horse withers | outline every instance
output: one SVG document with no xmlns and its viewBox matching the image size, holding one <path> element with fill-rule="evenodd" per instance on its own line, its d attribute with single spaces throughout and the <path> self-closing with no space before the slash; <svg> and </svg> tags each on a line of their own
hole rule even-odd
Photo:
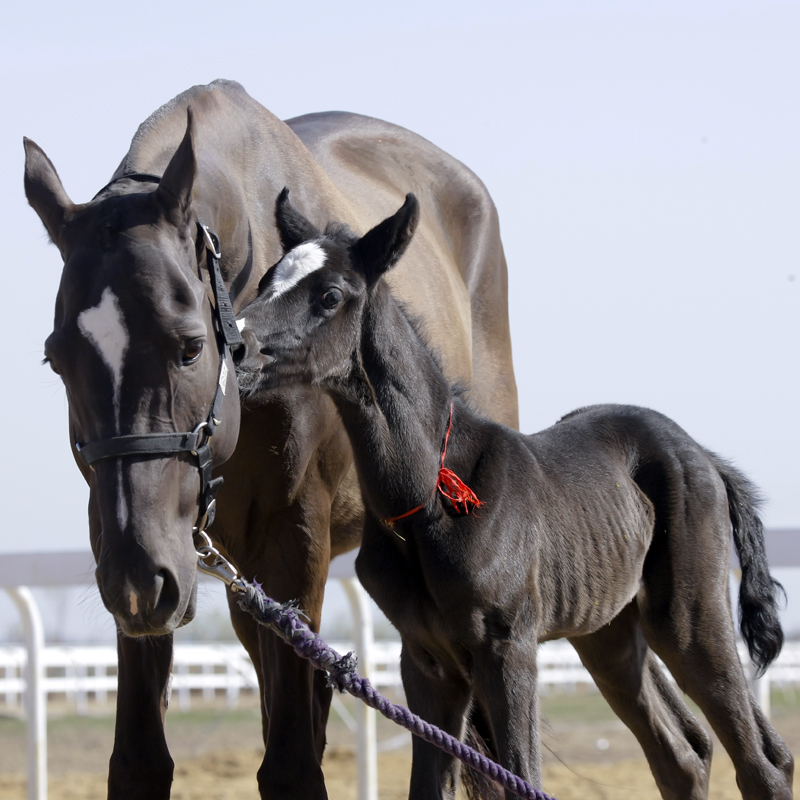
<svg viewBox="0 0 800 800">
<path fill-rule="evenodd" d="M 400 210 L 360 238 L 339 224 L 322 232 L 290 205 L 285 190 L 278 199 L 277 220 L 287 254 L 262 282 L 259 298 L 239 314 L 246 344 L 236 355 L 240 390 L 248 397 L 301 382 L 325 388 L 335 403 L 353 445 L 366 511 L 363 543 L 356 563 L 359 578 L 403 636 L 402 677 L 411 710 L 453 735 L 462 735 L 470 709 L 477 706 L 488 721 L 488 745 L 504 766 L 534 785 L 541 785 L 535 657 L 539 642 L 564 637 L 571 641 L 605 697 L 641 743 L 663 798 L 697 800 L 708 796 L 712 742 L 656 662 L 660 655 L 680 687 L 699 705 L 732 758 L 743 798 L 792 798 L 793 758 L 754 700 L 738 658 L 728 592 L 729 539 L 731 528 L 742 569 L 740 596 L 741 629 L 755 664 L 763 671 L 783 644 L 776 603 L 777 585 L 769 575 L 755 489 L 739 471 L 698 444 L 673 422 L 655 411 L 629 406 L 594 406 L 575 411 L 545 431 L 529 436 L 483 418 L 452 388 L 423 337 L 424 323 L 414 320 L 395 299 L 383 276 L 401 258 L 418 224 L 418 204 L 412 194 Z M 410 795 L 416 800 L 453 797 L 458 775 L 457 761 L 415 738 Z"/>
<path fill-rule="evenodd" d="M 396 292 L 429 323 L 449 377 L 467 386 L 474 401 L 491 416 L 515 425 L 516 405 L 506 303 L 506 269 L 496 212 L 484 186 L 466 167 L 417 135 L 385 122 L 342 112 L 313 114 L 282 123 L 232 81 L 218 81 L 183 92 L 142 123 L 111 182 L 86 204 L 72 203 L 51 162 L 38 146 L 26 140 L 25 194 L 65 259 L 52 332 L 45 345 L 46 358 L 67 387 L 72 453 L 89 486 L 89 525 L 101 595 L 117 623 L 119 664 L 116 734 L 109 772 L 109 796 L 117 800 L 168 798 L 173 769 L 163 730 L 172 652 L 172 630 L 194 614 L 198 538 L 192 535 L 207 519 L 216 479 L 226 479 L 216 498 L 216 520 L 208 532 L 217 547 L 280 601 L 298 599 L 317 629 L 330 558 L 359 544 L 363 511 L 349 443 L 332 401 L 320 389 L 296 386 L 268 392 L 241 409 L 226 345 L 226 291 L 236 309 L 254 298 L 261 278 L 283 253 L 271 210 L 279 189 L 290 182 L 312 219 L 349 218 L 360 224 L 397 206 L 408 180 L 436 213 L 422 229 L 394 279 Z M 326 798 L 321 766 L 331 689 L 286 647 L 232 605 L 233 623 L 256 668 L 262 693 L 265 757 L 257 778 L 262 798 Z"/>
</svg>

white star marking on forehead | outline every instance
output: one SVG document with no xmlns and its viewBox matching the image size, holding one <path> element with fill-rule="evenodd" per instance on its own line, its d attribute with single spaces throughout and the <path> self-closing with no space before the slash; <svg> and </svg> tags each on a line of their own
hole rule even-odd
<svg viewBox="0 0 800 800">
<path fill-rule="evenodd" d="M 124 360 L 129 341 L 129 336 L 118 300 L 110 288 L 106 287 L 97 306 L 85 310 L 78 315 L 77 322 L 79 329 L 86 339 L 92 344 L 111 373 L 113 385 L 113 403 L 116 435 L 120 434 L 120 397 Z M 127 526 L 128 512 L 122 485 L 122 464 L 120 459 L 117 463 L 117 516 L 121 531 Z"/>
<path fill-rule="evenodd" d="M 128 334 L 118 300 L 110 288 L 106 287 L 97 306 L 83 311 L 78 317 L 77 321 L 80 331 L 93 345 L 112 374 L 117 422 L 119 411 L 118 405 L 124 359 L 129 340 Z"/>
<path fill-rule="evenodd" d="M 305 277 L 324 266 L 326 259 L 326 252 L 316 242 L 305 242 L 292 249 L 276 266 L 270 283 L 271 299 L 285 293 Z"/>
</svg>

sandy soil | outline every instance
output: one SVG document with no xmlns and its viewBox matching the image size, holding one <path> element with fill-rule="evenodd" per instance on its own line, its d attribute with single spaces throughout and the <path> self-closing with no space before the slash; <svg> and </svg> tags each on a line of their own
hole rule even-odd
<svg viewBox="0 0 800 800">
<path fill-rule="evenodd" d="M 640 759 L 604 764 L 546 764 L 543 789 L 560 800 L 656 800 L 660 798 L 646 764 Z M 260 762 L 260 754 L 254 751 L 224 751 L 177 762 L 172 794 L 173 800 L 242 800 L 257 797 L 254 776 Z M 105 800 L 105 776 L 97 773 L 71 773 L 51 776 L 48 794 L 52 800 Z M 405 750 L 382 754 L 379 758 L 379 800 L 406 800 L 411 752 Z M 352 752 L 334 750 L 326 758 L 325 773 L 330 798 L 356 799 L 355 760 Z M 737 800 L 741 797 L 736 788 L 732 765 L 726 757 L 716 758 L 712 774 L 711 800 Z M 26 796 L 24 782 L 21 776 L 0 777 L 0 795 L 7 800 L 24 800 Z M 795 781 L 795 791 L 800 790 L 800 781 Z"/>
<path fill-rule="evenodd" d="M 560 800 L 658 800 L 660 796 L 632 735 L 613 717 L 597 695 L 544 705 L 544 790 Z M 263 752 L 253 746 L 259 737 L 259 718 L 255 707 L 231 712 L 213 708 L 184 714 L 173 714 L 168 723 L 168 737 L 176 765 L 172 796 L 176 800 L 257 800 L 255 776 Z M 67 717 L 52 719 L 49 728 L 49 795 L 52 800 L 105 800 L 105 771 L 113 737 L 113 719 L 109 715 L 85 718 Z M 352 736 L 339 719 L 333 719 L 324 768 L 331 800 L 356 800 L 356 769 Z M 24 763 L 24 729 L 18 720 L 0 719 L 0 796 L 5 800 L 25 800 Z M 407 739 L 400 748 L 379 754 L 379 800 L 406 800 L 410 765 L 410 746 Z M 732 763 L 717 744 L 712 775 L 711 800 L 734 800 L 738 798 Z M 772 721 L 794 753 L 800 752 L 800 703 L 792 702 L 776 710 Z M 397 730 L 381 719 L 379 726 L 379 740 L 397 739 Z M 800 778 L 794 785 L 800 798 Z"/>
</svg>

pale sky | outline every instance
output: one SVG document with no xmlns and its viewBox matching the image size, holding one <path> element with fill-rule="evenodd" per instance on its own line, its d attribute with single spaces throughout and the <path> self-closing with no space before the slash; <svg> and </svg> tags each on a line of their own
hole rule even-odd
<svg viewBox="0 0 800 800">
<path fill-rule="evenodd" d="M 6 364 L 0 406 L 4 446 L 2 551 L 86 548 L 87 489 L 69 453 L 64 388 L 41 362 L 61 270 L 60 258 L 24 197 L 22 135 L 32 138 L 49 153 L 73 201 L 85 202 L 109 180 L 141 120 L 188 86 L 221 77 L 239 80 L 253 97 L 281 117 L 340 108 L 380 117 L 416 131 L 462 160 L 485 181 L 498 207 L 510 275 L 514 354 L 524 432 L 541 429 L 576 407 L 602 401 L 649 405 L 672 417 L 699 442 L 733 461 L 757 482 L 769 500 L 763 512 L 768 527 L 800 527 L 800 424 L 797 417 L 800 272 L 800 3 L 671 0 L 515 2 L 227 2 L 34 2 L 3 7 L 0 58 L 0 198 L 5 301 L 1 320 Z"/>
</svg>

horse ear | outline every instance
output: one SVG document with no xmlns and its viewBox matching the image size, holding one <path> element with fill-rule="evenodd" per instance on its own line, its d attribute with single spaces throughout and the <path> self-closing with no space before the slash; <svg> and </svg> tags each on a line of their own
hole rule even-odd
<svg viewBox="0 0 800 800">
<path fill-rule="evenodd" d="M 292 206 L 288 199 L 289 193 L 288 187 L 284 187 L 277 199 L 276 204 L 275 218 L 281 241 L 286 253 L 302 243 L 320 237 L 321 233 L 312 223 Z"/>
<path fill-rule="evenodd" d="M 63 229 L 67 214 L 75 208 L 65 191 L 55 168 L 42 149 L 32 140 L 22 138 L 26 155 L 24 181 L 24 186 L 27 199 L 42 221 L 50 238 L 64 255 Z"/>
<path fill-rule="evenodd" d="M 398 261 L 405 251 L 416 229 L 419 219 L 419 204 L 414 194 L 408 193 L 402 207 L 392 216 L 380 223 L 355 243 L 352 251 L 356 263 L 364 272 L 370 285 Z"/>
<path fill-rule="evenodd" d="M 156 199 L 170 221 L 180 228 L 191 223 L 190 209 L 193 184 L 197 168 L 193 142 L 193 108 L 187 107 L 187 125 L 184 137 L 166 168 L 156 192 Z"/>
</svg>

